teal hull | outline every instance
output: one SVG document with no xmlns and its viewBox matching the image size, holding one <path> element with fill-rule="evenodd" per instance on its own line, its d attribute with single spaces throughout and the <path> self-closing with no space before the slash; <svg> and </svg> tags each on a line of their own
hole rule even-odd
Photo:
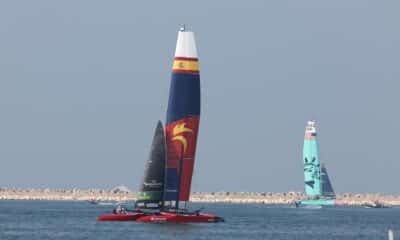
<svg viewBox="0 0 400 240">
<path fill-rule="evenodd" d="M 313 200 L 304 200 L 299 202 L 299 205 L 302 206 L 335 206 L 335 200 L 333 199 L 317 199 Z"/>
</svg>

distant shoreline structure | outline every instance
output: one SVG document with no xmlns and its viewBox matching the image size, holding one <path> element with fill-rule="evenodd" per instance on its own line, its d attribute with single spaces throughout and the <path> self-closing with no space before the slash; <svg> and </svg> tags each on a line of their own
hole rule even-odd
<svg viewBox="0 0 400 240">
<path fill-rule="evenodd" d="M 125 188 L 115 188 L 110 190 L 96 189 L 51 189 L 47 188 L 39 189 L 28 189 L 0 187 L 0 200 L 39 200 L 62 201 L 88 201 L 92 200 L 101 201 L 119 201 L 117 202 L 134 201 L 137 199 L 137 192 L 132 192 Z M 191 192 L 190 202 L 207 203 L 231 203 L 254 204 L 292 204 L 298 200 L 307 199 L 307 196 L 301 192 L 287 192 L 283 193 L 261 192 Z M 338 194 L 336 199 L 344 205 L 353 206 L 360 206 L 364 204 L 372 203 L 378 201 L 387 205 L 394 206 L 400 206 L 400 196 L 367 193 L 367 194 L 342 193 Z"/>
</svg>

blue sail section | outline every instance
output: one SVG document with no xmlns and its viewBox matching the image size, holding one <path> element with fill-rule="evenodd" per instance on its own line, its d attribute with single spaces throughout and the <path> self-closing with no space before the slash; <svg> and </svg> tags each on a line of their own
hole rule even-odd
<svg viewBox="0 0 400 240">
<path fill-rule="evenodd" d="M 174 200 L 175 202 L 178 198 L 179 190 L 179 185 L 180 181 L 177 169 L 175 168 L 168 168 L 166 174 L 167 178 L 166 179 L 166 184 L 164 196 L 164 200 L 167 201 Z"/>
<path fill-rule="evenodd" d="M 326 168 L 323 164 L 321 167 L 321 176 L 322 190 L 322 194 L 324 197 L 333 198 L 335 197 L 335 194 L 329 178 Z"/>
<path fill-rule="evenodd" d="M 167 125 L 171 123 L 189 116 L 200 116 L 200 78 L 199 74 L 183 73 L 173 73 L 171 78 L 170 95 L 169 99 L 166 123 Z"/>
</svg>

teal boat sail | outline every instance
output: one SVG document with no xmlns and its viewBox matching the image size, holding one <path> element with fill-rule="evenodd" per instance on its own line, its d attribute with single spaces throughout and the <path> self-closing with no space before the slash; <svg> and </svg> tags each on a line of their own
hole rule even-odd
<svg viewBox="0 0 400 240">
<path fill-rule="evenodd" d="M 305 131 L 303 151 L 304 176 L 305 184 L 305 191 L 307 195 L 312 197 L 322 195 L 321 189 L 320 172 L 320 163 L 318 155 L 318 147 L 316 139 L 316 129 L 314 121 L 309 121 Z"/>
<path fill-rule="evenodd" d="M 306 205 L 335 205 L 335 194 L 327 172 L 326 167 L 322 164 L 320 162 L 318 151 L 316 124 L 315 121 L 308 121 L 305 132 L 304 140 L 303 153 L 304 175 L 305 192 L 309 199 L 300 201 L 299 204 Z"/>
</svg>

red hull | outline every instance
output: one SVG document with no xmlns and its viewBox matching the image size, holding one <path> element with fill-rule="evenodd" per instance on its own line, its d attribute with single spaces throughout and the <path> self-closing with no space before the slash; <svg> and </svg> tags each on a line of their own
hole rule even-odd
<svg viewBox="0 0 400 240">
<path fill-rule="evenodd" d="M 224 219 L 215 215 L 211 214 L 199 213 L 200 214 L 192 213 L 178 213 L 162 212 L 159 214 L 149 215 L 140 217 L 135 221 L 140 222 L 146 222 L 161 223 L 165 222 L 178 223 L 209 223 L 222 222 L 225 220 Z"/>
<path fill-rule="evenodd" d="M 146 214 L 142 213 L 122 213 L 118 214 L 108 214 L 100 216 L 97 219 L 97 221 L 135 221 L 139 218 L 144 216 Z"/>
</svg>

